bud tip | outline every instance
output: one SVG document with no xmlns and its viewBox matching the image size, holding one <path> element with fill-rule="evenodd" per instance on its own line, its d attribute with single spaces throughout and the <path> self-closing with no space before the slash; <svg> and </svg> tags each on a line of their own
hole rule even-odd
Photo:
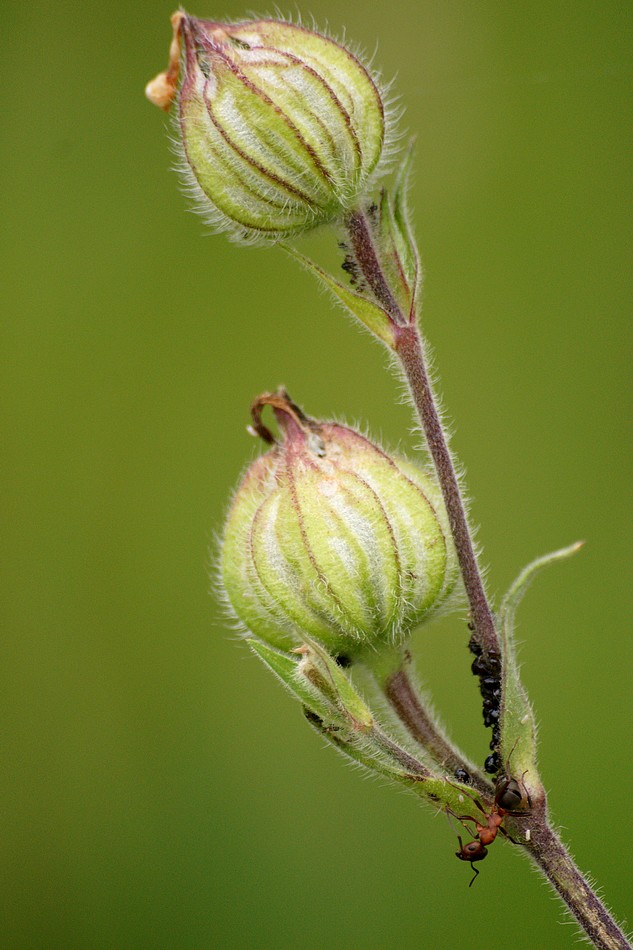
<svg viewBox="0 0 633 950">
<path fill-rule="evenodd" d="M 180 61 L 180 45 L 181 25 L 186 15 L 181 11 L 176 11 L 171 18 L 173 34 L 169 52 L 169 61 L 167 70 L 160 73 L 145 86 L 145 95 L 150 102 L 165 111 L 169 110 L 176 96 Z"/>
</svg>

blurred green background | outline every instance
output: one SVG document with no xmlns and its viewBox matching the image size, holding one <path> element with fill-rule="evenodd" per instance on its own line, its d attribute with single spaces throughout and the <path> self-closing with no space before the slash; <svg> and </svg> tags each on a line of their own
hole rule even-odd
<svg viewBox="0 0 633 950">
<path fill-rule="evenodd" d="M 350 769 L 310 731 L 290 699 L 229 631 L 209 589 L 212 549 L 232 487 L 255 447 L 245 431 L 251 397 L 283 382 L 311 414 L 360 420 L 387 443 L 412 450 L 411 419 L 381 349 L 337 312 L 310 279 L 278 250 L 242 249 L 205 234 L 177 188 L 162 115 L 143 99 L 144 83 L 167 64 L 171 2 L 24 3 L 3 0 L 2 370 L 3 460 L 1 928 L 3 946 L 37 948 L 267 948 L 572 947 L 576 936 L 545 885 L 506 844 L 496 845 L 471 891 L 446 819 Z M 630 914 L 631 675 L 628 384 L 630 300 L 630 10 L 620 0 L 530 3 L 392 0 L 373 4 L 316 0 L 300 11 L 373 51 L 386 78 L 395 74 L 409 129 L 418 133 L 414 208 L 427 274 L 425 321 L 468 481 L 493 592 L 501 594 L 524 562 L 580 537 L 588 541 L 584 553 L 540 578 L 520 613 L 524 674 L 540 720 L 542 770 L 554 814 L 581 866 L 592 873 L 620 918 Z M 415 636 L 416 662 L 456 738 L 480 761 L 486 753 L 476 682 L 469 674 L 464 619 L 454 615 Z M 193 9 L 198 15 L 239 18 L 246 8 L 229 0 L 221 9 Z"/>
</svg>

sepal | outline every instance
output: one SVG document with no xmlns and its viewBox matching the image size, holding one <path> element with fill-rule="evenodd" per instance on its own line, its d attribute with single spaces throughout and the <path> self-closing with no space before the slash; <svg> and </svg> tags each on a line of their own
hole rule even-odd
<svg viewBox="0 0 633 950">
<path fill-rule="evenodd" d="M 378 252 L 388 284 L 408 322 L 413 324 L 417 318 L 422 281 L 422 269 L 417 246 L 413 233 L 408 204 L 408 195 L 413 149 L 411 145 L 400 167 L 393 190 L 383 189 L 379 205 L 371 218 Z"/>
<path fill-rule="evenodd" d="M 307 269 L 333 294 L 335 298 L 351 315 L 359 320 L 370 332 L 391 349 L 395 349 L 396 339 L 394 322 L 388 313 L 376 303 L 368 297 L 349 288 L 333 277 L 308 258 L 303 255 L 291 246 L 284 245 L 284 249 Z"/>
<path fill-rule="evenodd" d="M 452 814 L 469 814 L 475 819 L 481 814 L 473 803 L 472 789 L 441 774 L 417 759 L 385 733 L 348 675 L 320 645 L 310 641 L 290 655 L 282 653 L 256 640 L 249 640 L 248 644 L 302 705 L 308 722 L 325 740 L 354 762 L 407 788 L 429 803 Z"/>
<path fill-rule="evenodd" d="M 542 568 L 575 554 L 583 546 L 581 541 L 554 552 L 533 561 L 521 572 L 502 601 L 499 613 L 503 654 L 502 699 L 500 722 L 500 746 L 498 751 L 504 766 L 514 776 L 525 775 L 525 783 L 532 796 L 540 790 L 541 786 L 537 765 L 537 732 L 534 714 L 521 680 L 516 655 L 514 638 L 515 614 L 517 608 L 532 581 Z"/>
<path fill-rule="evenodd" d="M 296 674 L 297 678 L 307 680 L 320 694 L 328 699 L 354 732 L 369 733 L 372 729 L 374 722 L 373 717 L 368 707 L 344 671 L 322 646 L 309 640 L 295 651 L 301 658 Z"/>
<path fill-rule="evenodd" d="M 332 706 L 330 702 L 320 695 L 316 688 L 297 675 L 299 664 L 298 657 L 289 655 L 274 649 L 260 640 L 250 639 L 246 642 L 251 649 L 276 676 L 295 698 L 307 709 L 321 720 L 331 725 L 343 726 L 344 720 Z"/>
</svg>

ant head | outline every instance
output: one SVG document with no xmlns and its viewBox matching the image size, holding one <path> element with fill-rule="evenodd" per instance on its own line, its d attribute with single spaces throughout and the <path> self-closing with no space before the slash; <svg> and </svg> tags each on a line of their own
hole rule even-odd
<svg viewBox="0 0 633 950">
<path fill-rule="evenodd" d="M 488 850 L 478 838 L 463 845 L 461 837 L 458 836 L 460 850 L 454 854 L 461 860 L 466 861 L 471 863 L 483 860 L 487 856 Z"/>
</svg>

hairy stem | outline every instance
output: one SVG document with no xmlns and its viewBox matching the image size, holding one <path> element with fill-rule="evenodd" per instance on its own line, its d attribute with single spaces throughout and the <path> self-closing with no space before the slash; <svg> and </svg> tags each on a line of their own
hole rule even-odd
<svg viewBox="0 0 633 950">
<path fill-rule="evenodd" d="M 363 276 L 376 299 L 389 315 L 396 325 L 404 326 L 407 321 L 393 294 L 383 271 L 373 240 L 370 226 L 365 213 L 359 210 L 355 210 L 350 213 L 345 223 L 351 246 Z"/>
<path fill-rule="evenodd" d="M 530 823 L 530 840 L 526 847 L 532 859 L 549 881 L 595 946 L 601 950 L 631 950 L 631 945 L 607 909 L 576 866 L 571 856 L 557 835 L 549 825 L 544 816 Z"/>
<path fill-rule="evenodd" d="M 358 209 L 348 215 L 345 225 L 352 250 L 366 283 L 377 302 L 391 318 L 395 340 L 395 350 L 410 390 L 442 491 L 474 627 L 473 640 L 487 658 L 501 659 L 500 643 L 493 613 L 485 592 L 455 468 L 437 406 L 426 362 L 423 341 L 417 326 L 401 310 L 385 276 L 373 238 L 371 226 L 366 214 Z M 544 797 L 525 818 L 507 815 L 506 821 L 534 862 L 554 888 L 595 946 L 601 950 L 631 950 L 631 946 L 613 918 L 579 870 L 564 845 L 548 823 L 546 803 Z M 462 767 L 468 771 L 478 792 L 490 800 L 492 787 L 483 776 L 471 767 L 441 733 L 433 719 L 428 713 L 403 669 L 393 668 L 380 679 L 383 690 L 394 711 L 414 739 L 424 746 L 433 759 L 452 771 Z"/>
<path fill-rule="evenodd" d="M 370 224 L 365 213 L 358 209 L 350 213 L 345 223 L 349 240 L 362 274 L 376 299 L 393 320 L 396 338 L 396 354 L 400 361 L 421 423 L 443 495 L 471 613 L 475 639 L 485 654 L 500 654 L 499 641 L 492 612 L 486 596 L 467 519 L 466 512 L 450 450 L 437 407 L 424 356 L 423 344 L 418 329 L 401 310 L 388 284 L 374 243 Z"/>
<path fill-rule="evenodd" d="M 402 668 L 386 678 L 383 684 L 384 693 L 392 708 L 409 733 L 420 745 L 424 747 L 430 756 L 448 772 L 454 774 L 462 770 L 466 772 L 470 778 L 473 788 L 489 798 L 493 797 L 494 791 L 491 785 L 486 779 L 446 738 L 439 730 L 437 724 L 425 708 L 406 670 Z"/>
<path fill-rule="evenodd" d="M 475 631 L 475 637 L 486 654 L 500 654 L 499 643 L 493 615 L 484 588 L 467 519 L 465 508 L 452 458 L 436 404 L 426 365 L 422 340 L 416 326 L 410 325 L 398 331 L 396 353 L 401 363 L 425 436 L 443 494 Z"/>
</svg>

